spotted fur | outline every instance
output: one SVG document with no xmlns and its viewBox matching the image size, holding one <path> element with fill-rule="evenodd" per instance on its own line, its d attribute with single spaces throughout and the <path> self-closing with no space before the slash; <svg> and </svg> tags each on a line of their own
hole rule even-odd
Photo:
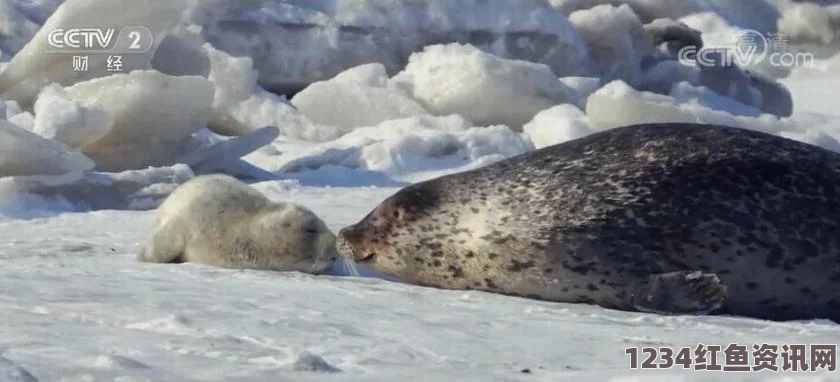
<svg viewBox="0 0 840 382">
<path fill-rule="evenodd" d="M 626 301 L 630 284 L 656 273 L 695 270 L 717 274 L 729 291 L 721 312 L 775 320 L 822 318 L 840 319 L 840 155 L 814 146 L 750 130 L 699 124 L 648 124 L 619 128 L 532 152 L 473 171 L 446 176 L 409 186 L 387 199 L 360 222 L 339 232 L 339 251 L 410 283 L 452 289 L 475 289 L 562 302 L 585 302 L 618 309 L 634 310 Z"/>
</svg>

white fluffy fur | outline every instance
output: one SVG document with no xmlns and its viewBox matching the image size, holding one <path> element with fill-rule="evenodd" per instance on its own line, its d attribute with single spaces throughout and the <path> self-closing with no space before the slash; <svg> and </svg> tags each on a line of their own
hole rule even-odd
<svg viewBox="0 0 840 382">
<path fill-rule="evenodd" d="M 266 269 L 280 271 L 297 271 L 311 273 L 321 273 L 331 267 L 336 257 L 335 246 L 335 236 L 321 219 L 305 207 L 291 203 L 273 202 L 258 191 L 232 177 L 224 175 L 208 175 L 194 178 L 176 189 L 157 210 L 152 234 L 147 245 L 138 255 L 139 261 L 163 263 L 191 262 L 220 267 L 231 268 Z"/>
</svg>

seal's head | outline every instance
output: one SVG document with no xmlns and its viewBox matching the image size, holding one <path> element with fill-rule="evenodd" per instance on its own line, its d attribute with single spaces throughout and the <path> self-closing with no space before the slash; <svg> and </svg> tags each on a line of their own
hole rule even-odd
<svg viewBox="0 0 840 382">
<path fill-rule="evenodd" d="M 291 203 L 272 203 L 267 211 L 251 221 L 249 229 L 255 240 L 251 240 L 252 245 L 264 245 L 263 253 L 273 253 L 273 256 L 263 256 L 272 264 L 267 264 L 269 268 L 287 271 L 297 271 L 317 274 L 325 272 L 333 265 L 338 256 L 335 246 L 336 237 L 322 220 L 311 211 L 305 207 Z"/>
<path fill-rule="evenodd" d="M 339 230 L 337 247 L 340 254 L 354 262 L 405 281 L 421 283 L 420 278 L 428 279 L 428 274 L 436 269 L 446 269 L 456 263 L 464 244 L 453 232 L 457 217 L 456 211 L 448 211 L 452 203 L 444 203 L 443 181 L 430 181 L 406 187 L 384 201 L 358 223 Z"/>
</svg>

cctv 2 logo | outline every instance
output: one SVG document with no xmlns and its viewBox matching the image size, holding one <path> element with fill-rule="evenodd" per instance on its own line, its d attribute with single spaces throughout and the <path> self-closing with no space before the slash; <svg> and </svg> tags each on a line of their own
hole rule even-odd
<svg viewBox="0 0 840 382">
<path fill-rule="evenodd" d="M 64 29 L 60 28 L 50 31 L 47 36 L 47 42 L 53 48 L 53 52 L 70 53 L 115 53 L 119 54 L 144 53 L 150 50 L 153 45 L 154 36 L 148 28 L 140 26 L 122 27 L 117 35 L 117 28 L 99 28 L 93 27 Z"/>
</svg>

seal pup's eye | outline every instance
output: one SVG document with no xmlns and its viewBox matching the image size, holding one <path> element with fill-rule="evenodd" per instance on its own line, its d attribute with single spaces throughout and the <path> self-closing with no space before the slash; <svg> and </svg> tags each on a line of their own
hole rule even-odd
<svg viewBox="0 0 840 382">
<path fill-rule="evenodd" d="M 306 233 L 311 234 L 317 234 L 318 232 L 318 225 L 316 221 L 312 220 L 310 220 L 305 223 L 303 227 L 303 231 Z"/>
</svg>

